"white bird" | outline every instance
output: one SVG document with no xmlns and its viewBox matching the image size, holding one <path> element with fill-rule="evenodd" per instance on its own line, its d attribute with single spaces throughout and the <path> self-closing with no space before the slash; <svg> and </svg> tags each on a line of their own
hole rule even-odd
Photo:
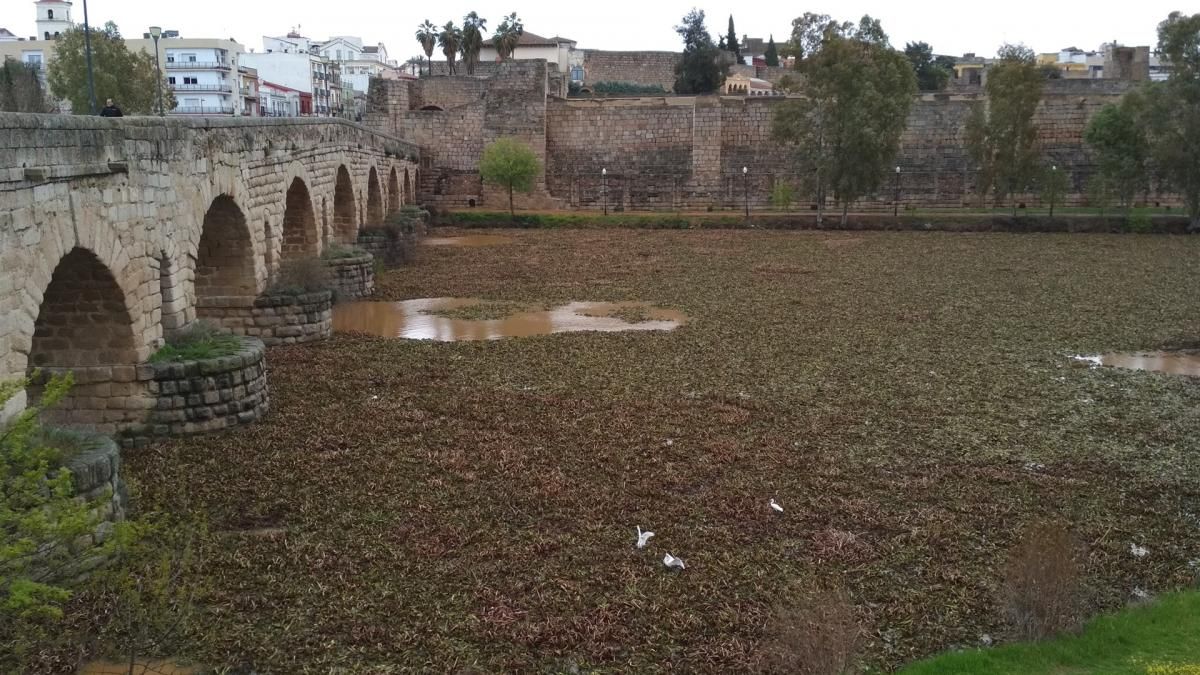
<svg viewBox="0 0 1200 675">
<path fill-rule="evenodd" d="M 636 549 L 643 549 L 647 544 L 650 538 L 654 537 L 655 533 L 651 531 L 642 531 L 639 524 L 637 527 L 637 536 Z"/>
<path fill-rule="evenodd" d="M 769 501 L 770 507 L 777 512 L 782 513 L 785 509 L 780 505 L 772 498 Z"/>
<path fill-rule="evenodd" d="M 668 553 L 664 555 L 663 562 L 664 565 L 669 568 L 682 570 L 686 568 L 683 560 Z"/>
</svg>

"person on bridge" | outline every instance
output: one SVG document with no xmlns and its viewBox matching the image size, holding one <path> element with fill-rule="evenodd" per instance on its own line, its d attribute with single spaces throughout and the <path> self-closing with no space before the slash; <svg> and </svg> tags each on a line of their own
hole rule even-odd
<svg viewBox="0 0 1200 675">
<path fill-rule="evenodd" d="M 105 107 L 100 111 L 100 116 L 107 117 L 123 117 L 123 113 L 119 107 L 115 105 L 113 99 L 107 98 Z"/>
</svg>

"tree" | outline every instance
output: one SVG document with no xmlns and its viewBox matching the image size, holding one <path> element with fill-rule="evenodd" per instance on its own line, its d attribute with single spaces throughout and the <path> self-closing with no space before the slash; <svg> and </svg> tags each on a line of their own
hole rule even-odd
<svg viewBox="0 0 1200 675">
<path fill-rule="evenodd" d="M 723 84 L 726 76 L 726 68 L 719 59 L 721 55 L 705 26 L 705 12 L 693 8 L 675 29 L 684 41 L 683 55 L 675 68 L 676 79 L 674 85 L 674 93 L 686 95 L 702 95 L 716 93 Z"/>
<path fill-rule="evenodd" d="M 22 62 L 6 56 L 0 71 L 0 112 L 21 112 L 44 113 L 50 110 L 40 78 L 38 66 Z"/>
<path fill-rule="evenodd" d="M 522 23 L 515 12 L 504 18 L 493 34 L 493 43 L 501 60 L 506 60 L 511 58 L 524 31 Z"/>
<path fill-rule="evenodd" d="M 1039 181 L 1042 201 L 1049 205 L 1049 216 L 1053 217 L 1055 207 L 1069 188 L 1069 178 L 1066 172 L 1057 168 L 1056 164 L 1043 168 Z"/>
<path fill-rule="evenodd" d="M 65 452 L 54 442 L 72 440 L 43 430 L 37 421 L 41 412 L 61 401 L 72 385 L 71 376 L 51 378 L 38 404 L 31 406 L 0 428 L 0 602 L 0 671 L 23 672 L 19 661 L 55 630 L 54 622 L 63 617 L 62 605 L 72 594 L 66 583 L 85 556 L 110 550 L 111 542 L 96 550 L 76 549 L 73 543 L 99 526 L 102 498 L 88 500 L 77 498 L 71 471 L 64 466 Z M 0 383 L 0 408 L 30 384 L 28 380 Z"/>
<path fill-rule="evenodd" d="M 772 136 L 792 147 L 797 164 L 815 190 L 818 206 L 818 224 L 822 220 L 826 194 L 831 191 L 842 208 L 842 223 L 846 222 L 850 203 L 878 190 L 894 162 L 916 88 L 915 76 L 907 59 L 891 48 L 879 22 L 865 15 L 858 26 L 839 24 L 839 31 L 827 33 L 817 50 L 804 59 L 802 68 L 807 80 L 806 98 L 788 101 L 778 106 L 773 122 Z"/>
<path fill-rule="evenodd" d="M 772 34 L 769 38 L 768 44 L 764 55 L 764 59 L 767 66 L 771 67 L 775 67 L 779 66 L 779 54 Z"/>
<path fill-rule="evenodd" d="M 1135 92 L 1124 97 L 1119 103 L 1106 105 L 1091 120 L 1085 130 L 1084 139 L 1094 155 L 1097 173 L 1103 177 L 1104 183 L 1114 194 L 1127 215 L 1137 194 L 1147 187 L 1148 175 L 1149 143 L 1140 118 L 1143 98 Z"/>
<path fill-rule="evenodd" d="M 455 26 L 452 21 L 446 23 L 438 35 L 438 43 L 447 60 L 449 75 L 455 75 L 455 61 L 462 42 L 463 36 L 461 29 Z"/>
<path fill-rule="evenodd" d="M 979 189 L 982 195 L 993 190 L 996 205 L 1012 194 L 1028 187 L 1037 163 L 1037 130 L 1033 117 L 1042 95 L 1044 79 L 1036 65 L 1032 50 L 1022 45 L 1003 45 L 999 51 L 1000 60 L 989 72 L 985 90 L 988 102 L 975 104 L 967 121 L 966 131 L 968 151 L 980 170 Z"/>
<path fill-rule="evenodd" d="M 731 52 L 734 56 L 737 63 L 742 63 L 740 51 L 740 43 L 736 32 L 732 15 L 730 15 L 728 23 L 728 28 L 725 42 L 727 51 Z"/>
<path fill-rule="evenodd" d="M 794 56 L 798 63 L 805 58 L 816 54 L 827 39 L 832 36 L 841 35 L 855 27 L 852 22 L 839 23 L 833 20 L 829 15 L 807 12 L 803 15 L 793 20 L 790 40 L 784 49 L 785 55 Z"/>
<path fill-rule="evenodd" d="M 945 66 L 945 61 L 935 59 L 931 46 L 926 42 L 906 43 L 904 53 L 912 65 L 917 79 L 918 89 L 922 91 L 939 91 L 946 87 L 953 71 Z"/>
<path fill-rule="evenodd" d="M 427 75 L 432 77 L 432 65 L 431 61 L 434 48 L 437 44 L 439 34 L 436 26 L 427 19 L 421 24 L 419 24 L 418 29 L 415 35 L 416 39 L 421 45 L 427 60 Z"/>
<path fill-rule="evenodd" d="M 485 149 L 480 162 L 480 172 L 483 180 L 487 183 L 506 189 L 509 196 L 510 216 L 515 216 L 513 201 L 514 190 L 524 193 L 531 192 L 534 186 L 535 179 L 541 170 L 540 162 L 532 150 L 526 145 L 511 137 L 503 137 L 494 142 Z"/>
<path fill-rule="evenodd" d="M 153 55 L 141 51 L 131 52 L 113 25 L 111 32 L 91 29 L 91 45 L 96 99 L 101 102 L 110 97 L 128 114 L 150 114 L 158 110 L 158 94 L 161 89 L 165 110 L 175 108 L 175 98 L 165 79 L 159 77 Z M 55 97 L 69 101 L 77 115 L 90 110 L 83 28 L 79 27 L 64 32 L 56 41 L 55 58 L 48 67 L 48 81 Z"/>
<path fill-rule="evenodd" d="M 486 19 L 479 17 L 477 13 L 473 11 L 464 17 L 464 22 L 462 30 L 462 41 L 460 48 L 468 75 L 473 75 L 482 45 L 483 39 L 482 33 L 486 28 Z"/>
<path fill-rule="evenodd" d="M 1189 211 L 1189 231 L 1200 231 L 1200 148 L 1200 14 L 1188 16 L 1173 11 L 1158 27 L 1158 49 L 1172 65 L 1172 74 L 1168 81 L 1150 84 L 1145 93 L 1145 107 L 1142 119 L 1149 139 L 1153 164 L 1161 181 L 1181 194 Z"/>
</svg>

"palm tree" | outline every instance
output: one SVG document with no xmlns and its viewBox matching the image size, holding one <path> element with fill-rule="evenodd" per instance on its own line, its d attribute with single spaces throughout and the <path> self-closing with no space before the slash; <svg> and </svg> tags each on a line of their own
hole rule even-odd
<svg viewBox="0 0 1200 675">
<path fill-rule="evenodd" d="M 462 32 L 462 42 L 460 50 L 469 75 L 473 75 L 475 64 L 477 63 L 483 40 L 482 32 L 486 29 L 486 19 L 479 17 L 477 13 L 472 11 L 465 17 Z"/>
<path fill-rule="evenodd" d="M 511 57 L 523 32 L 523 25 L 515 12 L 504 18 L 493 34 L 493 42 L 501 60 L 505 60 Z"/>
<path fill-rule="evenodd" d="M 429 62 L 427 68 L 427 75 L 432 76 L 431 64 L 431 60 L 434 48 L 437 45 L 438 35 L 436 26 L 427 19 L 423 23 L 419 25 L 416 34 L 416 38 L 421 45 Z"/>
<path fill-rule="evenodd" d="M 447 59 L 450 75 L 455 75 L 455 65 L 456 57 L 463 40 L 463 32 L 450 21 L 446 24 L 438 36 L 438 43 Z"/>
</svg>

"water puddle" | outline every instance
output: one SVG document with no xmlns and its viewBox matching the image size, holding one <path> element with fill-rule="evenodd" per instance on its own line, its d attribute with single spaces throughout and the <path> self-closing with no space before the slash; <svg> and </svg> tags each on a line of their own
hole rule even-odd
<svg viewBox="0 0 1200 675">
<path fill-rule="evenodd" d="M 1157 352 L 1117 352 L 1098 355 L 1076 356 L 1071 358 L 1089 363 L 1095 366 L 1103 366 L 1137 370 L 1158 372 L 1175 375 L 1181 375 L 1200 378 L 1200 352 L 1184 351 L 1159 351 Z"/>
<path fill-rule="evenodd" d="M 457 341 L 491 340 L 509 337 L 524 337 L 568 332 L 591 331 L 606 332 L 671 330 L 685 324 L 688 318 L 681 312 L 659 308 L 640 302 L 605 303 L 601 302 L 574 302 L 542 310 L 532 310 L 523 306 L 466 298 L 432 298 L 393 302 L 354 302 L 335 305 L 333 321 L 335 332 L 361 332 L 384 337 L 452 342 Z"/>
<path fill-rule="evenodd" d="M 428 237 L 422 240 L 424 244 L 434 246 L 479 247 L 506 244 L 514 242 L 512 237 L 500 235 L 482 235 L 470 235 L 439 237 Z"/>
<path fill-rule="evenodd" d="M 136 675 L 197 675 L 205 670 L 197 666 L 185 666 L 173 661 L 152 661 L 138 660 L 131 670 L 128 662 L 121 663 L 114 661 L 97 660 L 86 664 L 80 668 L 77 675 L 128 675 L 132 673 Z"/>
</svg>

